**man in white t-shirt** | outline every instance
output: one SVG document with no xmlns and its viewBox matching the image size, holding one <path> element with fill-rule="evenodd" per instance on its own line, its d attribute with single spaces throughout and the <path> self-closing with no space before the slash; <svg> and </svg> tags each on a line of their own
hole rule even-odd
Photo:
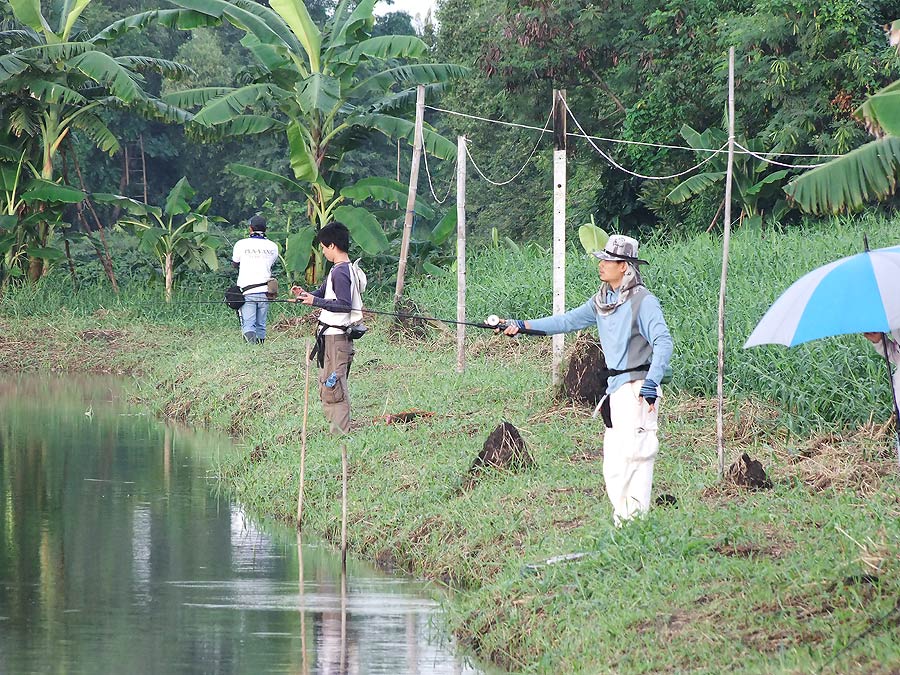
<svg viewBox="0 0 900 675">
<path fill-rule="evenodd" d="M 268 280 L 272 278 L 271 269 L 279 256 L 279 246 L 266 238 L 266 219 L 256 214 L 249 221 L 249 237 L 240 240 L 233 246 L 232 265 L 239 269 L 237 284 L 243 292 L 245 301 L 240 310 L 242 334 L 248 343 L 263 344 L 266 334 L 266 321 L 269 302 L 266 293 Z"/>
</svg>

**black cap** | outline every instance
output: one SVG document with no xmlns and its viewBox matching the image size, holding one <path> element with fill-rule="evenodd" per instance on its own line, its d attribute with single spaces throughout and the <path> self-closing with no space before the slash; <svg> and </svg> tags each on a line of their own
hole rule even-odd
<svg viewBox="0 0 900 675">
<path fill-rule="evenodd" d="M 258 231 L 266 231 L 267 225 L 265 218 L 260 215 L 256 215 L 251 217 L 249 221 L 249 226 L 251 230 Z"/>
</svg>

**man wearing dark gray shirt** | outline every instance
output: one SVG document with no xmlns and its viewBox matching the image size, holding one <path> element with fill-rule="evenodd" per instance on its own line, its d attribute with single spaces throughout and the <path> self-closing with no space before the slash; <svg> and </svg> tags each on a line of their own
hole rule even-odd
<svg viewBox="0 0 900 675">
<path fill-rule="evenodd" d="M 335 221 L 320 229 L 316 237 L 323 254 L 333 265 L 324 283 L 315 291 L 309 292 L 295 286 L 291 290 L 295 300 L 321 309 L 314 353 L 319 361 L 319 392 L 324 414 L 330 423 L 331 433 L 344 434 L 350 429 L 350 398 L 347 380 L 355 351 L 353 343 L 346 330 L 351 323 L 351 316 L 354 279 L 348 254 L 350 238 L 349 231 L 345 225 Z"/>
</svg>

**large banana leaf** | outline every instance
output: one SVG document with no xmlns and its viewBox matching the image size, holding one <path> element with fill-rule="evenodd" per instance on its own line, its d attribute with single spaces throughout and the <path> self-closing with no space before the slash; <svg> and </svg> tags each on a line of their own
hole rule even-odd
<svg viewBox="0 0 900 675">
<path fill-rule="evenodd" d="M 49 31 L 49 27 L 41 14 L 40 0 L 9 0 L 9 3 L 12 8 L 14 14 L 19 21 L 36 31 L 41 31 L 45 29 Z"/>
<path fill-rule="evenodd" d="M 223 96 L 210 101 L 193 117 L 196 123 L 206 125 L 213 125 L 225 123 L 242 114 L 246 108 L 263 99 L 272 98 L 278 99 L 288 97 L 289 93 L 274 85 L 262 83 L 250 85 L 233 90 Z"/>
<path fill-rule="evenodd" d="M 158 217 L 162 217 L 162 211 L 158 206 L 146 204 L 140 201 L 125 196 L 108 193 L 92 193 L 91 197 L 94 202 L 113 205 L 121 208 L 131 215 L 136 216 L 145 216 L 150 215 Z"/>
<path fill-rule="evenodd" d="M 380 225 L 373 215 L 363 208 L 350 206 L 339 206 L 334 213 L 335 219 L 345 224 L 350 231 L 353 241 L 369 254 L 375 255 L 389 247 L 389 243 Z"/>
<path fill-rule="evenodd" d="M 85 132 L 95 145 L 99 149 L 112 155 L 119 151 L 120 145 L 116 137 L 106 125 L 101 118 L 89 112 L 78 114 L 72 121 L 72 126 Z"/>
<path fill-rule="evenodd" d="M 143 71 L 148 70 L 158 73 L 171 80 L 179 80 L 190 75 L 196 75 L 196 72 L 190 67 L 171 60 L 141 56 L 122 56 L 114 59 L 119 63 L 131 70 L 138 71 Z"/>
<path fill-rule="evenodd" d="M 671 202 L 676 203 L 681 203 L 701 192 L 715 183 L 725 178 L 727 172 L 706 172 L 704 173 L 696 174 L 683 181 L 677 186 L 667 195 L 667 199 Z"/>
<path fill-rule="evenodd" d="M 311 250 L 316 233 L 315 229 L 310 226 L 305 226 L 289 236 L 286 241 L 286 248 L 284 256 L 285 266 L 288 272 L 303 272 L 308 266 L 311 254 Z"/>
<path fill-rule="evenodd" d="M 57 262 L 61 260 L 65 257 L 65 253 L 61 250 L 53 247 L 28 247 L 26 252 L 28 256 L 48 261 L 49 262 Z"/>
<path fill-rule="evenodd" d="M 313 73 L 298 85 L 298 101 L 303 112 L 308 113 L 315 111 L 327 114 L 332 111 L 339 101 L 341 93 L 339 81 L 329 76 L 319 73 Z"/>
<path fill-rule="evenodd" d="M 211 16 L 220 18 L 225 17 L 231 22 L 256 36 L 263 43 L 278 43 L 287 45 L 291 50 L 301 51 L 302 46 L 281 18 L 269 8 L 251 0 L 244 1 L 236 0 L 229 2 L 225 0 L 172 0 L 175 4 L 194 11 L 207 13 Z"/>
<path fill-rule="evenodd" d="M 302 181 L 315 182 L 319 176 L 316 162 L 309 145 L 309 133 L 299 124 L 291 121 L 287 128 L 287 133 L 290 152 L 290 163 L 296 178 Z"/>
<path fill-rule="evenodd" d="M 336 11 L 333 18 L 332 35 L 328 45 L 329 51 L 360 40 L 360 32 L 370 28 L 374 25 L 374 16 L 373 11 L 376 0 L 361 0 L 347 19 L 343 21 L 343 11 Z M 347 5 L 343 2 L 341 8 Z M 336 22 L 341 22 L 338 26 Z"/>
<path fill-rule="evenodd" d="M 431 243 L 437 247 L 442 245 L 457 229 L 458 216 L 456 208 L 450 208 L 438 223 L 432 230 L 430 237 Z"/>
<path fill-rule="evenodd" d="M 368 95 L 373 91 L 387 92 L 394 84 L 406 87 L 448 81 L 466 76 L 469 72 L 467 68 L 454 64 L 407 64 L 388 69 L 370 76 L 348 91 L 348 98 Z"/>
<path fill-rule="evenodd" d="M 871 96 L 855 111 L 855 115 L 865 120 L 872 130 L 879 135 L 887 134 L 900 137 L 900 79 Z"/>
<path fill-rule="evenodd" d="M 226 170 L 233 174 L 255 180 L 272 182 L 280 185 L 291 191 L 303 194 L 308 194 L 309 190 L 307 186 L 296 182 L 279 174 L 270 171 L 236 163 L 233 163 L 226 166 Z"/>
<path fill-rule="evenodd" d="M 129 103 L 129 107 L 138 111 L 150 118 L 153 118 L 172 123 L 183 125 L 191 121 L 193 117 L 190 113 L 175 106 L 169 105 L 158 99 L 154 98 L 141 98 Z"/>
<path fill-rule="evenodd" d="M 307 55 L 311 73 L 319 73 L 321 69 L 320 57 L 321 45 L 321 34 L 308 12 L 302 0 L 270 0 L 270 6 L 287 24 L 302 45 Z"/>
<path fill-rule="evenodd" d="M 189 183 L 186 177 L 182 177 L 171 190 L 167 196 L 164 208 L 166 214 L 170 216 L 178 215 L 191 212 L 189 201 L 195 196 L 195 191 Z"/>
<path fill-rule="evenodd" d="M 232 4 L 246 14 L 238 14 L 233 11 L 229 12 L 229 16 L 234 20 L 244 19 L 248 28 L 264 42 L 286 46 L 291 52 L 298 53 L 303 49 L 303 45 L 282 17 L 270 7 L 255 0 L 231 0 Z M 265 37 L 265 32 L 261 30 L 252 30 L 253 22 L 246 19 L 248 15 L 262 22 L 267 30 L 278 37 L 277 41 Z M 295 0 L 299 3 L 304 0 Z"/>
<path fill-rule="evenodd" d="M 87 99 L 80 93 L 60 83 L 41 79 L 29 79 L 28 86 L 31 94 L 38 100 L 51 104 L 57 104 L 76 105 L 86 103 Z"/>
<path fill-rule="evenodd" d="M 61 32 L 61 36 L 63 40 L 67 40 L 76 22 L 81 14 L 92 0 L 75 0 L 74 4 L 66 3 L 67 11 L 60 12 L 65 18 L 65 23 Z"/>
<path fill-rule="evenodd" d="M 791 181 L 785 188 L 785 193 L 805 211 L 820 213 L 836 213 L 861 207 L 869 199 L 886 197 L 894 192 L 897 182 L 897 172 L 900 167 L 900 137 L 887 136 L 865 145 L 820 167 L 808 171 Z"/>
<path fill-rule="evenodd" d="M 767 185 L 778 182 L 790 173 L 790 169 L 781 170 L 775 171 L 765 176 L 763 179 L 751 186 L 746 191 L 746 195 L 756 195 Z"/>
<path fill-rule="evenodd" d="M 385 35 L 367 39 L 355 45 L 348 51 L 338 53 L 335 58 L 340 61 L 354 64 L 364 57 L 371 59 L 398 59 L 403 58 L 418 59 L 428 54 L 428 47 L 422 40 L 415 36 L 403 35 Z"/>
<path fill-rule="evenodd" d="M 25 203 L 42 202 L 71 203 L 77 203 L 82 201 L 86 197 L 85 193 L 80 190 L 41 179 L 33 179 L 29 184 L 26 192 L 22 194 L 21 198 Z"/>
<path fill-rule="evenodd" d="M 222 138 L 230 136 L 243 136 L 264 133 L 274 129 L 279 130 L 284 128 L 283 122 L 263 115 L 240 115 L 227 122 L 211 128 L 203 127 L 203 138 Z"/>
<path fill-rule="evenodd" d="M 102 30 L 89 40 L 96 44 L 105 44 L 113 41 L 132 30 L 141 30 L 152 24 L 157 24 L 164 27 L 184 30 L 221 24 L 221 19 L 204 12 L 185 9 L 160 9 L 140 13 L 116 21 Z"/>
<path fill-rule="evenodd" d="M 107 54 L 97 51 L 90 51 L 75 57 L 67 64 L 72 68 L 78 70 L 93 80 L 108 87 L 111 93 L 124 101 L 129 102 L 146 96 L 130 71 Z"/>
<path fill-rule="evenodd" d="M 372 177 L 361 179 L 354 184 L 341 189 L 341 195 L 349 199 L 359 202 L 370 199 L 404 207 L 408 197 L 408 187 L 391 178 Z M 435 215 L 434 211 L 425 203 L 416 200 L 415 212 L 425 218 L 431 220 Z"/>
<path fill-rule="evenodd" d="M 181 108 L 191 108 L 204 105 L 211 100 L 221 97 L 234 90 L 234 88 L 228 87 L 203 87 L 173 92 L 162 96 L 161 100 L 171 105 Z"/>
<path fill-rule="evenodd" d="M 411 146 L 414 142 L 415 128 L 414 123 L 408 120 L 391 116 L 378 114 L 369 114 L 347 119 L 348 123 L 377 130 L 394 140 L 406 140 Z M 456 144 L 450 141 L 426 126 L 423 130 L 423 139 L 425 150 L 437 158 L 447 160 L 456 158 Z"/>
<path fill-rule="evenodd" d="M 6 81 L 25 71 L 29 66 L 28 62 L 14 53 L 3 55 L 0 59 L 0 82 Z"/>
<path fill-rule="evenodd" d="M 395 115 L 402 112 L 414 111 L 417 94 L 417 89 L 407 89 L 396 93 L 392 93 L 370 104 L 367 113 L 383 113 Z M 435 101 L 449 87 L 449 83 L 442 82 L 425 85 L 425 101 Z"/>
</svg>

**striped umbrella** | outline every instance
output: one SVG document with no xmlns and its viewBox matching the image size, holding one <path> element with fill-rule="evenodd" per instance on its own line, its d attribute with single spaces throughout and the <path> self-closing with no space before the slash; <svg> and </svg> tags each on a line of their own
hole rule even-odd
<svg viewBox="0 0 900 675">
<path fill-rule="evenodd" d="M 828 264 L 804 275 L 782 294 L 764 315 L 744 345 L 745 348 L 763 344 L 778 344 L 793 346 L 816 339 L 843 334 L 869 332 L 881 333 L 890 378 L 890 367 L 886 334 L 900 329 L 900 246 L 869 250 L 866 242 L 866 251 Z M 900 415 L 895 388 L 892 386 L 895 413 L 897 417 L 898 436 L 897 449 L 900 462 Z"/>
</svg>

